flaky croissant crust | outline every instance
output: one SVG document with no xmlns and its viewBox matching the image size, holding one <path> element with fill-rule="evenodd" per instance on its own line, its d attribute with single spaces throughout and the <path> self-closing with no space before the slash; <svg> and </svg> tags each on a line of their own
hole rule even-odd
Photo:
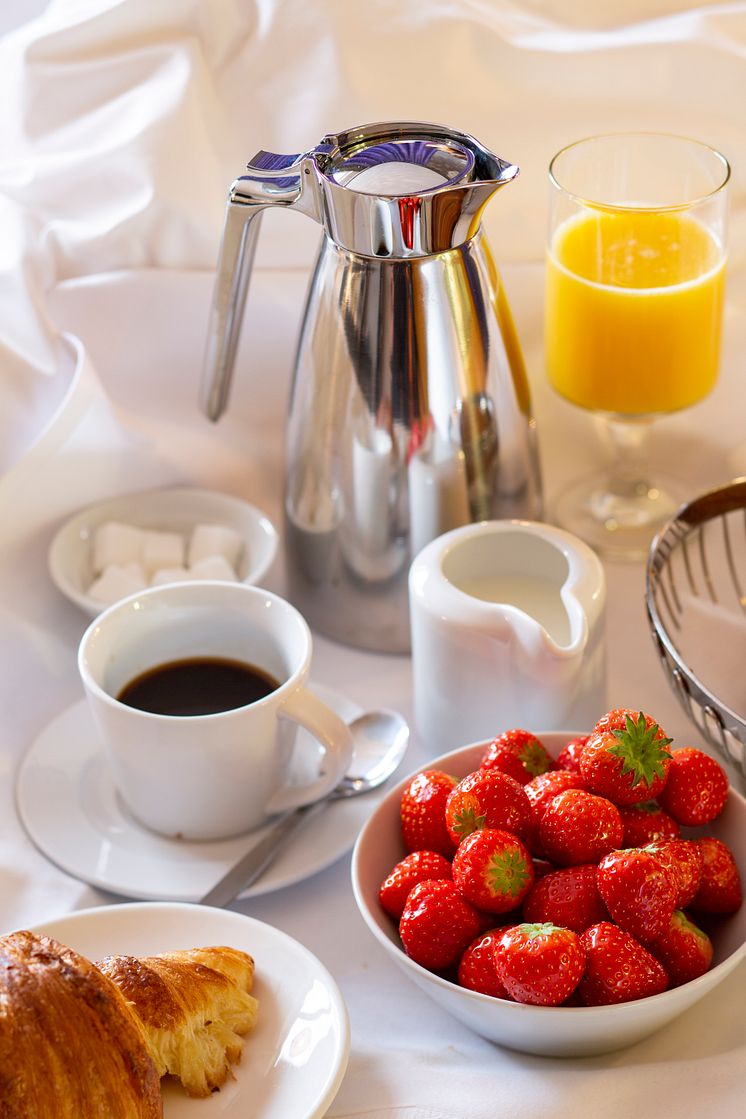
<svg viewBox="0 0 746 1119">
<path fill-rule="evenodd" d="M 167 1073 L 178 1077 L 190 1095 L 205 1096 L 223 1084 L 241 1055 L 244 1037 L 256 1022 L 258 1005 L 251 993 L 255 963 L 247 953 L 228 947 L 197 948 L 142 958 L 127 956 L 109 957 L 97 965 L 53 939 L 23 930 L 0 938 L 0 1119 L 162 1119 L 161 1077 Z"/>
<path fill-rule="evenodd" d="M 151 1057 L 145 1034 L 122 994 L 90 961 L 53 939 L 22 930 L 0 938 L 0 1119 L 129 1119 L 161 1119 L 163 1112 L 159 1073 Z"/>
<path fill-rule="evenodd" d="M 224 946 L 164 953 L 144 958 L 125 956 L 108 957 L 98 964 L 103 973 L 116 984 L 139 1017 L 147 1035 L 152 1056 L 161 1075 L 176 1075 L 190 1096 L 206 1096 L 223 1085 L 230 1074 L 231 1065 L 240 1059 L 244 1036 L 254 1027 L 259 1006 L 250 992 L 253 985 L 254 961 L 246 952 Z"/>
</svg>

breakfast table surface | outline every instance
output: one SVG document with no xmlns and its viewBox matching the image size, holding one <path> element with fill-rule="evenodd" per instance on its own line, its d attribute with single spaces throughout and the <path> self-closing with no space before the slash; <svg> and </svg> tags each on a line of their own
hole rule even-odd
<svg viewBox="0 0 746 1119">
<path fill-rule="evenodd" d="M 121 257 L 124 266 L 81 274 L 61 269 L 45 289 L 44 328 L 55 338 L 60 365 L 69 370 L 69 391 L 41 434 L 0 476 L 0 711 L 0 927 L 7 932 L 89 907 L 115 906 L 129 899 L 92 887 L 59 869 L 32 843 L 18 817 L 14 791 L 17 769 L 31 745 L 55 717 L 83 698 L 75 654 L 88 619 L 51 584 L 46 557 L 54 533 L 78 508 L 116 494 L 163 485 L 194 485 L 233 494 L 259 506 L 282 531 L 283 432 L 295 343 L 308 277 L 308 261 L 294 259 L 291 240 L 289 251 L 278 263 L 260 255 L 248 305 L 230 411 L 217 425 L 209 424 L 198 408 L 200 369 L 212 283 L 209 266 L 155 267 L 146 253 Z M 746 1083 L 746 966 L 660 1033 L 623 1051 L 585 1059 L 539 1058 L 495 1046 L 449 1017 L 394 966 L 363 923 L 352 897 L 349 848 L 325 869 L 283 889 L 234 902 L 231 908 L 282 930 L 308 948 L 335 977 L 347 1005 L 351 1032 L 349 1063 L 329 1116 L 404 1119 L 571 1117 L 602 1113 L 610 1119 L 658 1113 L 735 1119 L 743 1115 Z M 656 424 L 652 463 L 678 478 L 687 497 L 746 473 L 744 242 L 736 219 L 725 318 L 722 368 L 717 387 L 703 403 Z M 566 480 L 596 468 L 603 454 L 592 419 L 555 397 L 545 382 L 542 349 L 543 265 L 540 257 L 508 253 L 501 270 L 526 359 L 537 423 L 548 520 L 554 496 Z M 651 638 L 644 605 L 645 564 L 607 562 L 607 703 L 651 712 L 677 744 L 703 745 L 670 689 Z M 412 723 L 412 739 L 401 773 L 423 767 L 434 755 L 413 724 L 411 663 L 407 656 L 377 654 L 339 645 L 315 632 L 312 679 L 362 708 L 393 707 Z M 273 591 L 285 591 L 282 554 L 264 584 Z M 737 167 L 734 200 L 744 192 L 746 163 Z M 270 220 L 264 236 L 289 236 Z M 731 6 L 743 24 L 746 9 Z"/>
</svg>

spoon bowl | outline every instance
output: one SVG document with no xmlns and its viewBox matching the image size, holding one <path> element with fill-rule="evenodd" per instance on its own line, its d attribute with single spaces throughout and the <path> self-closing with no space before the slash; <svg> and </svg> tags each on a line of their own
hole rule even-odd
<svg viewBox="0 0 746 1119">
<path fill-rule="evenodd" d="M 409 728 L 403 717 L 397 712 L 387 709 L 363 713 L 349 724 L 354 743 L 353 754 L 349 770 L 329 796 L 335 799 L 359 795 L 378 787 L 393 774 L 398 767 L 407 749 L 409 738 Z"/>
</svg>

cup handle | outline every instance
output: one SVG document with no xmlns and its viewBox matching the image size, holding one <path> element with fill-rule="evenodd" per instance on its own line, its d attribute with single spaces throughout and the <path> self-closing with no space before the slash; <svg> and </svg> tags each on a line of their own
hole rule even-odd
<svg viewBox="0 0 746 1119">
<path fill-rule="evenodd" d="M 279 790 L 270 799 L 266 806 L 267 813 L 273 814 L 309 804 L 328 795 L 339 782 L 346 772 L 351 760 L 353 751 L 353 738 L 348 725 L 329 707 L 305 687 L 299 687 L 287 696 L 278 712 L 278 717 L 291 720 L 308 731 L 322 746 L 324 753 L 324 774 L 316 780 L 308 784 L 286 787 Z"/>
</svg>

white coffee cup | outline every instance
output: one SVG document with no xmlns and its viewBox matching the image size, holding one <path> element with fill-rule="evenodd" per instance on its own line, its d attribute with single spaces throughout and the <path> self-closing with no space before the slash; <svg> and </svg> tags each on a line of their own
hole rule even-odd
<svg viewBox="0 0 746 1119">
<path fill-rule="evenodd" d="M 605 624 L 605 574 L 599 558 L 587 545 L 569 533 L 542 523 L 506 520 L 466 525 L 441 535 L 425 547 L 411 564 L 409 582 L 415 723 L 418 733 L 433 754 L 443 753 L 464 744 L 490 739 L 502 731 L 518 727 L 533 731 L 590 729 L 604 712 L 606 699 Z"/>
<path fill-rule="evenodd" d="M 137 821 L 160 834 L 194 840 L 225 838 L 251 830 L 276 813 L 317 800 L 331 791 L 346 771 L 352 755 L 352 736 L 344 721 L 306 687 L 312 655 L 311 631 L 300 613 L 285 600 L 261 588 L 226 582 L 192 582 L 155 587 L 124 599 L 100 614 L 82 636 L 77 663 L 85 692 L 121 798 Z M 183 660 L 218 657 L 233 660 L 265 671 L 279 683 L 273 691 L 249 704 L 209 714 L 187 715 L 158 714 L 130 706 L 117 698 L 128 684 L 156 667 Z M 319 768 L 315 744 L 309 760 L 316 772 L 304 783 L 291 783 L 298 725 L 307 729 L 320 745 L 324 761 Z"/>
</svg>

